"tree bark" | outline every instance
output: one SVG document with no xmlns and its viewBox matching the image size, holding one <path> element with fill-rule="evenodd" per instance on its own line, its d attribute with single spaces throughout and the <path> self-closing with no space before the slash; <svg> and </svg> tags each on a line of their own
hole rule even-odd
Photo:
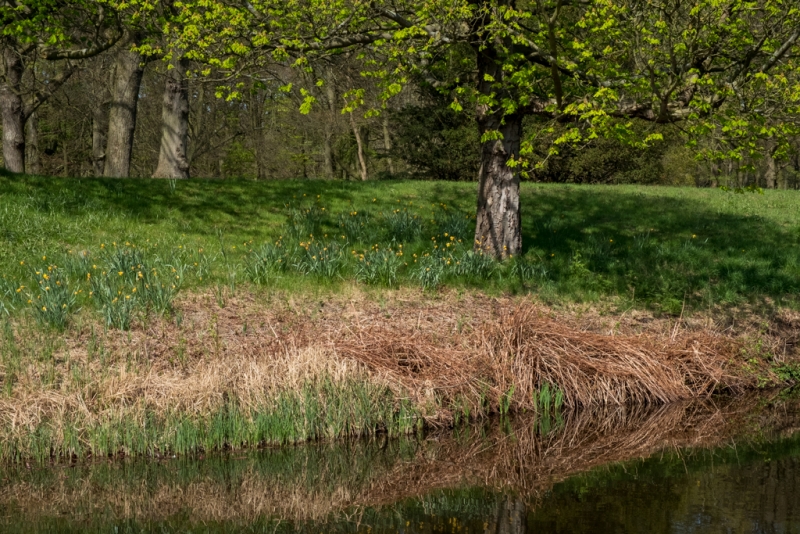
<svg viewBox="0 0 800 534">
<path fill-rule="evenodd" d="M 336 91 L 331 80 L 325 87 L 325 93 L 327 98 L 328 110 L 328 115 L 324 123 L 323 156 L 323 163 L 325 175 L 329 179 L 335 179 L 335 167 L 333 151 L 333 142 L 335 118 L 336 114 L 335 109 L 335 105 Z"/>
<path fill-rule="evenodd" d="M 109 111 L 109 123 L 104 172 L 105 177 L 128 177 L 130 173 L 130 168 L 139 92 L 144 69 L 141 55 L 129 49 L 135 44 L 135 38 L 127 38 L 121 45 L 116 57 L 112 87 L 112 98 Z"/>
<path fill-rule="evenodd" d="M 173 62 L 172 67 L 167 71 L 162 106 L 162 126 L 161 141 L 158 165 L 153 175 L 154 178 L 184 179 L 189 178 L 188 145 L 189 102 L 189 88 L 186 73 L 188 66 L 188 60 L 180 59 Z"/>
<path fill-rule="evenodd" d="M 41 162 L 39 148 L 38 125 L 38 114 L 35 112 L 30 115 L 27 121 L 26 162 L 25 169 L 28 174 L 37 175 L 41 173 Z"/>
<path fill-rule="evenodd" d="M 349 113 L 351 125 L 354 133 L 357 146 L 357 154 L 360 174 L 362 181 L 368 180 L 368 174 L 364 151 L 363 142 L 359 127 L 356 123 L 352 112 Z"/>
<path fill-rule="evenodd" d="M 768 189 L 776 189 L 777 167 L 774 157 L 774 155 L 777 149 L 777 143 L 772 140 L 767 140 L 765 148 L 765 187 Z"/>
<path fill-rule="evenodd" d="M 388 115 L 384 114 L 382 124 L 383 133 L 384 141 L 384 148 L 387 155 L 387 159 L 388 169 L 390 174 L 394 175 L 395 171 L 392 158 L 389 155 L 392 148 L 390 132 L 389 127 L 389 119 Z"/>
<path fill-rule="evenodd" d="M 499 259 L 503 259 L 520 254 L 522 246 L 520 207 L 520 180 L 518 172 L 508 165 L 509 160 L 519 155 L 522 121 L 522 117 L 518 115 L 507 116 L 502 120 L 497 114 L 478 119 L 481 136 L 487 132 L 498 131 L 504 138 L 483 142 L 481 153 L 481 162 L 478 179 L 479 184 L 476 229 L 474 249 Z"/>
<path fill-rule="evenodd" d="M 23 100 L 20 93 L 23 73 L 23 68 L 22 58 L 9 48 L 3 48 L 2 53 L 5 75 L 0 86 L 0 106 L 2 115 L 3 137 L 3 159 L 5 168 L 10 172 L 21 173 L 25 172 L 25 133 L 24 129 L 25 121 Z"/>
<path fill-rule="evenodd" d="M 99 177 L 104 175 L 104 169 L 106 156 L 107 136 L 109 125 L 109 109 L 108 102 L 102 102 L 93 109 L 92 136 L 92 170 L 93 176 Z"/>
<path fill-rule="evenodd" d="M 479 104 L 475 114 L 481 139 L 488 137 L 481 145 L 481 161 L 478 178 L 479 186 L 474 250 L 501 259 L 520 255 L 522 246 L 520 206 L 520 174 L 508 164 L 519 157 L 523 117 L 521 113 L 506 115 L 500 110 L 490 110 L 487 104 Z M 495 99 L 495 79 L 499 84 L 505 74 L 495 49 L 491 46 L 476 50 L 478 57 L 478 92 Z"/>
</svg>

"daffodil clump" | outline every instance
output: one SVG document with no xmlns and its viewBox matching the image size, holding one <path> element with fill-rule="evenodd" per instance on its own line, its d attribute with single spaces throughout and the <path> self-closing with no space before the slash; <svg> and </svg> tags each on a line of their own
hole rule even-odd
<svg viewBox="0 0 800 534">
<path fill-rule="evenodd" d="M 52 264 L 34 270 L 34 274 L 38 284 L 32 291 L 28 291 L 28 303 L 32 306 L 34 314 L 38 321 L 58 329 L 62 329 L 66 326 L 69 315 L 75 307 L 76 297 L 83 290 L 71 288 L 67 278 L 57 265 Z M 25 286 L 20 286 L 19 292 L 26 290 Z M 46 261 L 46 256 L 41 259 Z"/>
<path fill-rule="evenodd" d="M 448 279 L 461 277 L 472 280 L 487 280 L 496 274 L 498 263 L 490 257 L 473 251 L 469 236 L 473 230 L 474 216 L 450 209 L 445 204 L 433 205 L 430 212 L 418 211 L 411 205 L 375 213 L 365 210 L 352 210 L 333 215 L 318 200 L 317 204 L 301 209 L 294 208 L 289 211 L 286 226 L 282 228 L 276 240 L 250 250 L 243 263 L 246 278 L 257 284 L 274 283 L 278 277 L 295 275 L 315 277 L 321 279 L 352 279 L 369 285 L 397 286 L 404 278 L 426 288 L 435 288 Z M 336 221 L 333 229 L 323 223 L 327 220 Z"/>
<path fill-rule="evenodd" d="M 19 269 L 23 276 L 18 278 L 5 275 L 0 280 L 1 311 L 29 310 L 37 321 L 57 329 L 64 329 L 75 312 L 85 308 L 98 310 L 109 328 L 129 329 L 137 312 L 163 314 L 172 312 L 172 303 L 183 283 L 184 272 L 191 269 L 198 278 L 207 274 L 209 266 L 200 253 L 195 253 L 197 261 L 190 264 L 182 260 L 183 253 L 173 254 L 168 263 L 158 256 L 150 256 L 131 242 L 100 244 L 92 250 L 86 249 L 78 251 L 68 250 L 57 259 L 44 254 L 33 261 L 19 260 Z"/>
</svg>

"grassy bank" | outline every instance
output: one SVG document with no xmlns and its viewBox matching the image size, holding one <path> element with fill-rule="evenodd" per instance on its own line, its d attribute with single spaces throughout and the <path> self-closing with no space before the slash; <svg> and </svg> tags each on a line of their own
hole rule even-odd
<svg viewBox="0 0 800 534">
<path fill-rule="evenodd" d="M 335 291 L 347 280 L 373 286 L 466 287 L 497 293 L 533 293 L 549 303 L 615 300 L 620 306 L 644 308 L 675 315 L 689 311 L 748 307 L 767 312 L 777 306 L 797 307 L 800 288 L 800 195 L 793 191 L 767 191 L 764 195 L 735 193 L 709 189 L 585 186 L 522 184 L 524 256 L 502 265 L 470 253 L 474 227 L 475 184 L 427 182 L 378 182 L 360 183 L 313 181 L 286 182 L 114 180 L 74 180 L 17 177 L 0 179 L 0 269 L 4 306 L 11 311 L 37 299 L 38 272 L 55 265 L 78 293 L 74 307 L 87 305 L 92 286 L 85 278 L 139 266 L 167 268 L 180 288 L 223 288 L 250 283 L 274 289 L 305 290 L 310 286 Z M 116 278 L 105 285 L 117 291 Z M 169 294 L 148 299 L 169 300 Z"/>
<path fill-rule="evenodd" d="M 525 255 L 502 264 L 471 251 L 474 185 L 427 182 L 253 182 L 118 180 L 72 180 L 0 177 L 0 422 L 0 459 L 11 460 L 124 453 L 159 455 L 384 433 L 397 436 L 426 426 L 449 426 L 495 413 L 533 411 L 550 427 L 560 411 L 602 404 L 656 403 L 793 382 L 800 376 L 793 359 L 800 326 L 796 310 L 800 285 L 800 196 L 790 191 L 743 195 L 714 190 L 623 187 L 522 186 Z"/>
</svg>

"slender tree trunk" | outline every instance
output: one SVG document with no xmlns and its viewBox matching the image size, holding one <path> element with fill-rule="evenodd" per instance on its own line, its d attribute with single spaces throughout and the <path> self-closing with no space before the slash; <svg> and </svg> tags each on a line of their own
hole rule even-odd
<svg viewBox="0 0 800 534">
<path fill-rule="evenodd" d="M 360 130 L 356 124 L 352 111 L 350 117 L 351 126 L 354 133 L 357 146 L 357 152 L 360 174 L 362 181 L 368 180 L 368 174 L 364 151 L 363 142 Z"/>
<path fill-rule="evenodd" d="M 335 168 L 333 150 L 333 142 L 335 118 L 336 114 L 335 105 L 336 92 L 332 81 L 325 85 L 325 92 L 327 99 L 329 115 L 326 119 L 324 125 L 323 154 L 323 163 L 325 175 L 329 179 L 335 178 Z"/>
<path fill-rule="evenodd" d="M 268 156 L 266 149 L 266 126 L 264 118 L 265 110 L 265 95 L 260 91 L 256 91 L 252 96 L 248 104 L 253 132 L 251 140 L 254 152 L 256 171 L 256 179 L 260 181 L 267 178 L 267 170 L 265 164 L 265 160 Z"/>
<path fill-rule="evenodd" d="M 333 156 L 332 139 L 333 135 L 331 126 L 327 123 L 325 126 L 323 144 L 323 168 L 326 178 L 331 179 L 335 178 L 335 172 L 333 160 Z"/>
<path fill-rule="evenodd" d="M 63 164 L 62 175 L 64 177 L 69 177 L 69 164 L 70 160 L 69 155 L 69 136 L 65 134 L 67 130 L 67 126 L 65 123 L 64 128 L 65 133 L 64 137 L 61 141 L 62 153 Z"/>
<path fill-rule="evenodd" d="M 21 173 L 25 172 L 25 133 L 24 129 L 25 121 L 23 100 L 20 93 L 23 71 L 23 66 L 21 58 L 9 48 L 2 48 L 2 59 L 4 63 L 5 77 L 0 86 L 0 106 L 2 115 L 3 137 L 3 159 L 5 168 L 10 172 Z"/>
<path fill-rule="evenodd" d="M 712 161 L 710 165 L 710 174 L 711 176 L 709 184 L 710 188 L 717 188 L 719 185 L 720 168 L 718 162 Z"/>
<path fill-rule="evenodd" d="M 106 156 L 107 136 L 109 124 L 109 109 L 108 102 L 103 102 L 93 109 L 92 134 L 92 170 L 93 176 L 103 176 Z"/>
<path fill-rule="evenodd" d="M 382 124 L 383 133 L 384 141 L 384 147 L 386 155 L 390 154 L 392 147 L 390 132 L 389 127 L 389 119 L 388 115 L 384 114 Z M 387 159 L 388 167 L 390 174 L 394 175 L 395 171 L 392 158 L 389 156 Z"/>
<path fill-rule="evenodd" d="M 765 187 L 768 189 L 775 189 L 777 182 L 777 167 L 774 155 L 777 149 L 777 143 L 773 140 L 767 140 L 765 148 Z"/>
<path fill-rule="evenodd" d="M 29 174 L 37 175 L 41 173 L 41 162 L 39 149 L 38 122 L 38 114 L 34 111 L 27 120 L 26 171 Z"/>
<path fill-rule="evenodd" d="M 140 54 L 129 49 L 135 42 L 135 38 L 129 38 L 122 43 L 116 57 L 112 90 L 112 98 L 109 111 L 109 124 L 104 173 L 105 177 L 128 177 L 130 173 L 130 168 L 139 92 L 144 69 Z"/>
<path fill-rule="evenodd" d="M 189 63 L 186 59 L 175 60 L 172 68 L 167 71 L 162 106 L 162 130 L 160 151 L 158 165 L 152 177 L 157 178 L 184 179 L 189 178 L 189 164 L 187 155 L 189 114 L 189 90 L 186 72 Z"/>
<path fill-rule="evenodd" d="M 306 152 L 306 146 L 307 142 L 305 130 L 304 129 L 301 138 L 301 151 L 302 171 L 302 175 L 303 179 L 308 179 L 308 158 Z"/>
</svg>

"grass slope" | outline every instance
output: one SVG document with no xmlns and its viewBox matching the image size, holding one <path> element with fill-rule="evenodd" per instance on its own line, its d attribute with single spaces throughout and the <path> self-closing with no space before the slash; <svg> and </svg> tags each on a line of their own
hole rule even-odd
<svg viewBox="0 0 800 534">
<path fill-rule="evenodd" d="M 800 276 L 800 195 L 791 191 L 767 191 L 764 195 L 738 194 L 709 189 L 522 184 L 523 257 L 502 265 L 469 254 L 474 226 L 475 184 L 408 181 L 355 183 L 319 181 L 250 182 L 71 179 L 0 177 L 0 294 L 9 310 L 36 305 L 37 272 L 58 265 L 65 277 L 84 281 L 77 304 L 84 302 L 91 289 L 85 279 L 90 264 L 100 271 L 114 269 L 114 252 L 137 246 L 142 255 L 131 259 L 178 268 L 181 288 L 227 285 L 250 281 L 277 288 L 336 287 L 349 278 L 377 285 L 468 286 L 492 292 L 533 292 L 549 303 L 617 298 L 625 306 L 646 307 L 671 314 L 709 308 L 797 306 Z"/>
</svg>

